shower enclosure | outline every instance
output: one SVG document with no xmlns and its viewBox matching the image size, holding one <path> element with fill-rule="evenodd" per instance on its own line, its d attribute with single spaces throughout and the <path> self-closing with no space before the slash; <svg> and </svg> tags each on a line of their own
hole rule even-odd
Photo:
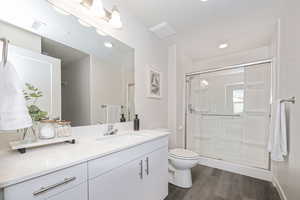
<svg viewBox="0 0 300 200">
<path fill-rule="evenodd" d="M 186 74 L 186 102 L 186 135 L 185 142 L 186 148 L 199 153 L 201 156 L 259 168 L 269 169 L 269 155 L 266 148 L 270 122 L 271 96 L 271 61 L 262 61 L 259 62 L 196 73 Z"/>
</svg>

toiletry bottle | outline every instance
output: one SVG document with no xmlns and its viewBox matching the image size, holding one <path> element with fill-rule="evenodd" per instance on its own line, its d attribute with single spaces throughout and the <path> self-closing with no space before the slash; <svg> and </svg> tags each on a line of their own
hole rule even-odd
<svg viewBox="0 0 300 200">
<path fill-rule="evenodd" d="M 134 131 L 138 131 L 140 128 L 140 121 L 137 114 L 135 115 L 134 124 Z"/>
<path fill-rule="evenodd" d="M 120 122 L 126 122 L 126 118 L 125 118 L 124 114 L 121 114 Z"/>
</svg>

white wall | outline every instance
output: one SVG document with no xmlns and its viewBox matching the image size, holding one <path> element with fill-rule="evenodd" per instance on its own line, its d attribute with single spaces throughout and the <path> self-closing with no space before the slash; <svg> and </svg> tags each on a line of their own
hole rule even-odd
<svg viewBox="0 0 300 200">
<path fill-rule="evenodd" d="M 300 105 L 299 101 L 300 97 L 300 92 L 299 87 L 300 81 L 299 77 L 300 73 L 300 58 L 299 54 L 300 50 L 300 38 L 299 40 L 300 30 L 299 24 L 300 14 L 299 9 L 300 5 L 300 1 L 296 0 L 283 1 L 283 2 L 280 32 L 280 68 L 279 93 L 279 97 L 284 98 L 294 96 L 296 97 L 296 104 L 287 104 L 289 110 L 288 114 L 289 150 L 288 162 L 278 163 L 273 162 L 273 168 L 272 170 L 275 178 L 279 183 L 287 200 L 300 200 L 300 195 L 299 185 L 300 175 L 300 127 L 299 121 L 300 117 Z"/>
<path fill-rule="evenodd" d="M 112 64 L 101 61 L 95 57 L 91 56 L 90 86 L 91 102 L 91 124 L 97 124 L 97 122 L 102 122 L 101 112 L 100 107 L 107 104 L 114 105 L 125 105 L 125 100 L 123 91 L 126 85 L 124 85 L 124 80 L 122 66 Z"/>
<path fill-rule="evenodd" d="M 135 97 L 134 92 L 135 82 L 134 78 L 135 74 L 134 65 L 134 52 L 130 52 L 126 54 L 122 60 L 122 68 L 123 84 L 122 82 L 123 88 L 123 96 L 124 100 L 123 101 L 125 106 L 123 110 L 125 117 L 127 121 L 132 121 L 133 118 L 135 113 L 134 106 L 135 108 L 135 101 L 134 103 Z"/>
<path fill-rule="evenodd" d="M 157 128 L 161 127 L 166 128 L 168 123 L 168 91 L 167 87 L 168 81 L 168 74 L 167 64 L 168 58 L 167 47 L 158 39 L 143 25 L 134 17 L 126 7 L 126 1 L 117 0 L 104 1 L 105 7 L 111 8 L 114 5 L 118 5 L 122 16 L 124 27 L 121 31 L 115 30 L 107 30 L 111 35 L 117 39 L 125 43 L 135 49 L 135 84 L 136 82 L 135 93 L 136 112 L 140 116 L 142 128 Z M 162 83 L 163 97 L 161 100 L 146 98 L 147 91 L 146 76 L 147 66 L 151 65 L 157 70 L 163 73 Z"/>
<path fill-rule="evenodd" d="M 62 66 L 62 81 L 66 82 L 66 85 L 62 89 L 62 119 L 72 121 L 72 126 L 78 126 L 89 125 L 91 120 L 90 117 L 90 89 L 89 91 L 90 85 L 90 56 L 87 56 L 79 60 L 68 63 Z"/>
<path fill-rule="evenodd" d="M 177 125 L 176 136 L 176 145 L 179 147 L 184 147 L 184 143 L 185 123 L 184 124 L 185 116 L 185 74 L 185 70 L 193 66 L 193 63 L 191 59 L 184 54 L 184 52 L 180 52 L 180 48 L 177 48 L 177 77 L 176 75 L 177 80 L 176 83 L 177 93 L 176 98 L 177 96 L 177 112 L 176 121 Z"/>
<path fill-rule="evenodd" d="M 3 37 L 7 38 L 6 39 L 10 40 L 10 43 L 16 46 L 31 50 L 37 52 L 41 53 L 41 37 L 39 36 L 24 30 L 5 23 L 0 21 L 0 38 Z"/>
<path fill-rule="evenodd" d="M 169 144 L 169 148 L 172 148 L 176 146 L 176 142 L 177 124 L 177 77 L 177 57 L 176 46 L 174 43 L 174 45 L 168 47 L 168 128 L 171 130 L 172 134 L 170 137 Z"/>
</svg>

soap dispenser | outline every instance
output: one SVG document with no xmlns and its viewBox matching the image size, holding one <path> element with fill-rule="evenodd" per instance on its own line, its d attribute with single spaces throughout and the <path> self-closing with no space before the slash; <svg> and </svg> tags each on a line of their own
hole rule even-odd
<svg viewBox="0 0 300 200">
<path fill-rule="evenodd" d="M 139 131 L 140 127 L 140 121 L 138 117 L 138 114 L 135 115 L 134 124 L 134 131 Z"/>
</svg>

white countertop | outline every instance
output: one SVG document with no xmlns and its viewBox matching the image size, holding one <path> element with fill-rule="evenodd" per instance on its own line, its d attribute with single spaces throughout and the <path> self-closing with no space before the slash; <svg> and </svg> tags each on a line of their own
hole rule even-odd
<svg viewBox="0 0 300 200">
<path fill-rule="evenodd" d="M 28 149 L 25 154 L 21 154 L 17 151 L 10 150 L 8 146 L 3 147 L 3 145 L 0 146 L 0 188 L 8 187 L 8 186 L 52 172 L 97 158 L 105 156 L 143 143 L 163 137 L 165 137 L 170 133 L 157 130 L 144 130 L 136 132 L 132 131 L 119 131 L 118 134 L 127 134 L 131 133 L 144 136 L 136 140 L 128 141 L 129 140 L 123 141 L 121 139 L 115 140 L 97 140 L 97 138 L 104 137 L 112 137 L 110 136 L 101 136 L 101 131 L 95 127 L 85 127 L 75 128 L 74 135 L 76 138 L 76 144 L 59 144 L 42 147 L 34 149 Z"/>
</svg>

